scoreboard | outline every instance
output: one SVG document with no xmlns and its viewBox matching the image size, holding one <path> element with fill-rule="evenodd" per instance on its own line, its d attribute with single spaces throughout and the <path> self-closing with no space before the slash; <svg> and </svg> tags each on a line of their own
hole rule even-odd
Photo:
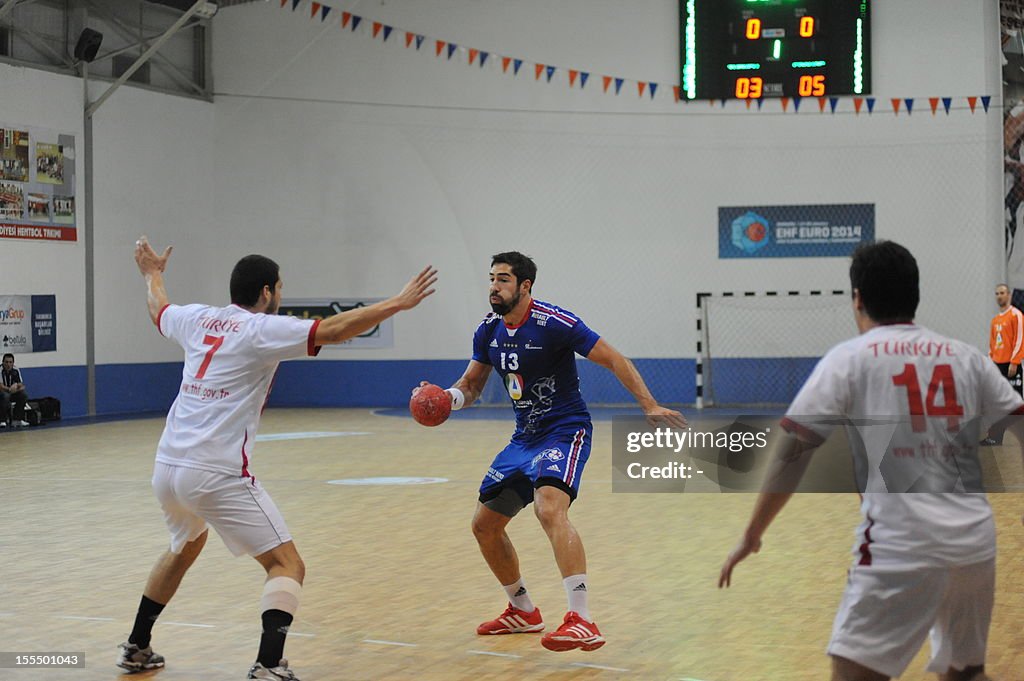
<svg viewBox="0 0 1024 681">
<path fill-rule="evenodd" d="M 766 97 L 810 97 L 870 94 L 870 0 L 680 0 L 681 36 L 681 99 L 758 99 Z"/>
</svg>

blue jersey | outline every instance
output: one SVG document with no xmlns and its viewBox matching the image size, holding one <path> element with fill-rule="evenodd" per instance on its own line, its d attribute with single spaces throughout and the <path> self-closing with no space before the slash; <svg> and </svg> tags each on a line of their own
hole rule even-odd
<svg viewBox="0 0 1024 681">
<path fill-rule="evenodd" d="M 569 428 L 590 422 L 590 414 L 580 392 L 575 353 L 587 356 L 600 337 L 573 314 L 555 306 L 533 299 L 524 320 L 517 327 L 508 327 L 500 315 L 491 312 L 480 324 L 474 335 L 472 360 L 493 366 L 501 377 L 514 406 L 517 426 L 513 439 L 533 440 L 560 428 Z"/>
</svg>

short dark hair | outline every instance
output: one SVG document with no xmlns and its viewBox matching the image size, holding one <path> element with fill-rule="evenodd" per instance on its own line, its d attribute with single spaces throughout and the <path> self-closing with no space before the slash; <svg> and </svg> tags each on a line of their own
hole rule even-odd
<svg viewBox="0 0 1024 681">
<path fill-rule="evenodd" d="M 0 357 L 0 361 L 4 361 L 9 357 L 12 361 L 12 363 L 15 359 L 13 354 L 11 353 L 5 353 L 1 359 Z"/>
<path fill-rule="evenodd" d="M 496 255 L 492 256 L 491 268 L 496 264 L 509 264 L 513 274 L 517 280 L 517 285 L 526 280 L 531 281 L 531 289 L 536 280 L 537 266 L 530 257 L 516 251 L 497 253 Z"/>
<path fill-rule="evenodd" d="M 920 299 L 918 267 L 915 258 L 906 248 L 892 241 L 881 241 L 876 243 L 862 245 L 855 251 L 850 268 L 851 288 L 858 290 L 866 313 L 874 321 L 881 323 L 905 322 L 913 320 Z"/>
<path fill-rule="evenodd" d="M 243 257 L 235 266 L 232 272 L 230 280 L 230 294 L 232 303 L 244 307 L 252 307 L 257 303 L 264 286 L 268 286 L 273 292 L 279 279 L 279 267 L 277 263 L 267 257 L 253 254 Z"/>
</svg>

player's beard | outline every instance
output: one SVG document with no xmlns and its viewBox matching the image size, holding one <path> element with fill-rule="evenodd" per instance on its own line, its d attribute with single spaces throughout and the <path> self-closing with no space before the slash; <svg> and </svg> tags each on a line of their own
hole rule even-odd
<svg viewBox="0 0 1024 681">
<path fill-rule="evenodd" d="M 517 292 L 515 296 L 508 303 L 502 302 L 501 303 L 491 302 L 492 311 L 497 314 L 503 316 L 511 312 L 519 303 L 521 299 L 521 293 Z"/>
</svg>

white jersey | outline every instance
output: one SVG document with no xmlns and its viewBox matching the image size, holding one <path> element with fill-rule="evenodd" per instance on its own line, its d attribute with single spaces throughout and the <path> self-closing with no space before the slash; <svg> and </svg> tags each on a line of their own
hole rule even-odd
<svg viewBox="0 0 1024 681">
<path fill-rule="evenodd" d="M 861 507 L 864 519 L 857 531 L 853 554 L 858 565 L 913 566 L 938 566 L 975 563 L 995 556 L 995 530 L 989 503 L 981 490 L 981 474 L 976 445 L 992 423 L 1012 413 L 1024 413 L 1024 403 L 990 360 L 976 348 L 912 324 L 881 325 L 832 349 L 818 364 L 788 410 L 782 426 L 811 440 L 826 438 L 837 425 L 846 425 L 859 489 L 864 490 Z"/>
<path fill-rule="evenodd" d="M 178 342 L 186 351 L 180 391 L 169 411 L 156 456 L 158 462 L 251 478 L 249 471 L 258 423 L 280 361 L 318 353 L 320 347 L 313 345 L 318 321 L 251 312 L 235 305 L 223 308 L 194 304 L 185 306 L 167 305 L 161 311 L 156 324 L 163 335 Z"/>
</svg>

